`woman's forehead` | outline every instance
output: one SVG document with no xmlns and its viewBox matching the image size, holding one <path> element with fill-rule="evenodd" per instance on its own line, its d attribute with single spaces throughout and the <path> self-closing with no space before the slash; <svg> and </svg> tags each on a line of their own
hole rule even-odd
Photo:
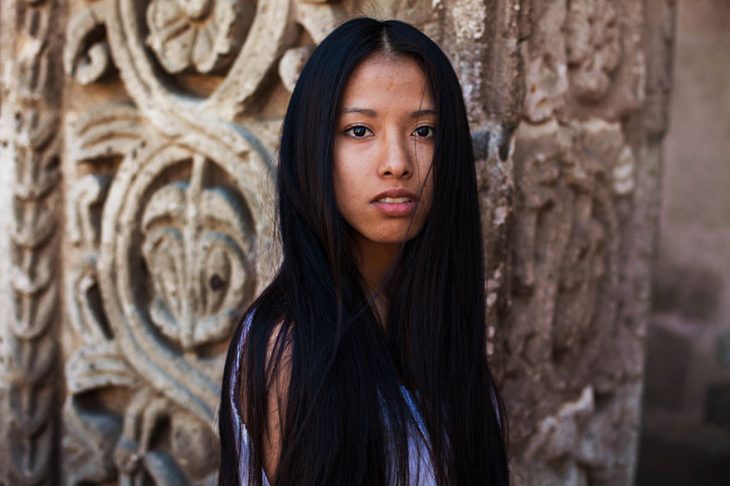
<svg viewBox="0 0 730 486">
<path fill-rule="evenodd" d="M 411 111 L 424 110 L 434 110 L 433 102 L 428 81 L 420 65 L 414 60 L 405 56 L 396 57 L 384 55 L 370 57 L 362 62 L 352 74 L 346 85 L 341 102 L 341 107 L 346 110 L 351 109 L 372 110 L 376 107 L 387 108 L 396 103 L 399 107 L 413 105 Z"/>
</svg>

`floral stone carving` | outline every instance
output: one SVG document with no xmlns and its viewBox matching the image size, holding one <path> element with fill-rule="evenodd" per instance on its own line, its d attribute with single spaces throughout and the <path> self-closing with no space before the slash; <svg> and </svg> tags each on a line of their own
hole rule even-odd
<svg viewBox="0 0 730 486">
<path fill-rule="evenodd" d="M 83 341 L 66 362 L 68 396 L 64 410 L 64 449 L 67 483 L 114 481 L 135 484 L 150 480 L 159 485 L 215 484 L 217 480 L 217 439 L 214 424 L 227 339 L 260 280 L 256 247 L 258 236 L 270 228 L 269 216 L 260 203 L 262 177 L 270 168 L 257 150 L 233 153 L 198 134 L 174 142 L 149 129 L 134 108 L 110 105 L 73 123 L 74 142 L 69 145 L 69 155 L 84 170 L 68 190 L 77 196 L 67 211 L 73 263 L 67 272 L 66 293 L 71 325 Z M 119 161 L 111 170 L 110 160 Z"/>
<path fill-rule="evenodd" d="M 56 81 L 59 75 L 55 59 L 59 52 L 53 33 L 58 29 L 61 10 L 57 2 L 3 1 L 0 11 L 0 52 L 3 74 L 0 84 L 0 157 L 3 185 L 2 258 L 3 300 L 0 324 L 0 485 L 27 485 L 46 484 L 53 480 L 59 413 L 57 405 L 61 391 L 58 369 L 60 354 L 58 332 L 60 325 L 59 288 L 56 276 L 60 250 L 58 206 L 61 199 L 62 177 L 58 162 L 60 150 L 59 122 L 61 110 Z"/>
<path fill-rule="evenodd" d="M 172 73 L 180 72 L 190 67 L 201 73 L 208 73 L 222 66 L 231 59 L 230 55 L 240 47 L 246 31 L 252 20 L 254 7 L 250 1 L 226 0 L 152 0 L 147 8 L 147 23 L 150 31 L 147 41 L 166 70 Z"/>
<path fill-rule="evenodd" d="M 250 242 L 244 239 L 251 231 L 244 217 L 247 211 L 238 204 L 233 194 L 224 188 L 202 189 L 201 184 L 205 161 L 197 157 L 194 162 L 194 174 L 191 183 L 178 182 L 163 187 L 154 194 L 144 212 L 142 223 L 144 238 L 142 252 L 154 286 L 154 298 L 149 308 L 150 318 L 165 336 L 180 344 L 185 351 L 190 351 L 196 346 L 227 337 L 240 311 L 240 305 L 251 286 L 247 256 L 250 252 Z"/>
</svg>

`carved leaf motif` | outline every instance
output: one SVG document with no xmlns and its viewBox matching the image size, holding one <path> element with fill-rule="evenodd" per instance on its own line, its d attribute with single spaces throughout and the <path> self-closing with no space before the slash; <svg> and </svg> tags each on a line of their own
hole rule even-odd
<svg viewBox="0 0 730 486">
<path fill-rule="evenodd" d="M 315 48 L 311 46 L 300 47 L 292 48 L 286 51 L 279 63 L 278 70 L 280 78 L 288 91 L 292 92 L 297 81 L 306 62 Z"/>
<path fill-rule="evenodd" d="M 197 484 L 214 484 L 217 477 L 215 458 L 218 454 L 216 437 L 211 433 L 210 427 L 192 415 L 181 411 L 167 399 L 147 389 L 140 389 L 135 393 L 126 410 L 122 432 L 114 451 L 114 460 L 119 470 L 121 483 L 134 482 L 134 484 L 145 484 L 145 478 L 151 478 L 154 484 L 174 486 L 192 484 L 191 479 Z"/>
<path fill-rule="evenodd" d="M 298 23 L 304 27 L 317 44 L 321 42 L 337 25 L 345 19 L 348 15 L 343 6 L 332 2 L 297 2 L 296 9 L 296 15 Z"/>
<path fill-rule="evenodd" d="M 64 426 L 65 432 L 62 445 L 64 458 L 64 467 L 65 483 L 75 485 L 87 482 L 101 483 L 114 480 L 115 468 L 112 459 L 112 452 L 121 430 L 121 418 L 114 414 L 101 411 L 92 411 L 82 408 L 72 396 L 67 399 L 64 409 Z"/>
<path fill-rule="evenodd" d="M 216 462 L 212 456 L 214 451 L 217 451 L 217 438 L 211 433 L 210 428 L 199 420 L 195 419 L 189 414 L 178 412 L 173 414 L 170 421 L 171 435 L 171 450 L 175 458 L 185 458 L 185 469 L 194 477 L 203 477 L 210 472 L 212 463 Z"/>
<path fill-rule="evenodd" d="M 68 231 L 71 242 L 78 245 L 82 244 L 92 249 L 98 242 L 99 236 L 99 226 L 92 216 L 92 206 L 99 206 L 106 194 L 111 178 L 103 176 L 88 175 L 73 184 L 69 192 L 67 211 Z"/>
<path fill-rule="evenodd" d="M 202 73 L 209 73 L 223 66 L 232 59 L 230 55 L 241 45 L 246 30 L 252 19 L 253 8 L 250 2 L 230 0 L 152 0 L 147 9 L 147 21 L 150 33 L 146 41 L 156 54 L 160 62 L 166 70 L 172 73 L 179 73 L 191 67 Z"/>
<path fill-rule="evenodd" d="M 110 58 L 109 47 L 105 40 L 92 42 L 91 40 L 98 36 L 98 33 L 103 31 L 103 23 L 98 17 L 93 7 L 89 6 L 77 14 L 68 22 L 63 57 L 64 70 L 66 74 L 73 77 L 81 84 L 90 84 L 102 77 L 110 66 Z"/>
<path fill-rule="evenodd" d="M 310 35 L 316 44 L 320 43 L 335 27 L 347 18 L 348 14 L 342 6 L 328 0 L 299 1 L 296 6 L 296 15 L 297 21 Z M 301 46 L 288 49 L 279 62 L 278 68 L 280 79 L 289 92 L 292 92 L 303 67 L 314 49 L 314 46 Z"/>
<path fill-rule="evenodd" d="M 153 195 L 144 213 L 142 225 L 145 236 L 142 251 L 150 273 L 155 293 L 149 311 L 152 319 L 162 333 L 188 350 L 201 344 L 221 339 L 228 335 L 238 313 L 240 304 L 244 298 L 247 273 L 244 246 L 239 236 L 246 233 L 241 210 L 236 207 L 235 199 L 223 188 L 205 189 L 200 195 L 196 211 L 190 211 L 189 188 L 188 183 L 174 183 L 164 187 Z"/>
<path fill-rule="evenodd" d="M 99 174 L 95 172 L 82 177 L 70 184 L 66 208 L 66 230 L 73 245 L 82 249 L 85 253 L 66 273 L 66 296 L 69 313 L 69 321 L 78 335 L 89 345 L 103 342 L 110 337 L 102 306 L 96 266 L 96 254 L 100 235 L 101 213 L 112 178 L 108 175 Z M 124 105 L 115 104 L 103 106 L 78 118 L 68 117 L 71 135 L 67 146 L 68 158 L 79 164 L 96 164 L 116 158 L 120 159 L 137 149 L 143 142 L 144 124 L 134 108 Z"/>
<path fill-rule="evenodd" d="M 119 354 L 118 349 L 113 341 L 83 347 L 77 350 L 67 362 L 66 370 L 67 384 L 69 390 L 73 395 L 101 388 L 112 386 L 123 386 L 128 387 L 135 386 L 138 381 L 136 376 Z"/>
<path fill-rule="evenodd" d="M 150 232 L 143 248 L 143 252 L 148 265 L 151 269 L 155 295 L 150 311 L 151 317 L 163 333 L 174 340 L 177 340 L 181 331 L 178 327 L 178 321 L 185 318 L 185 309 L 183 308 L 186 304 L 184 269 L 185 264 L 184 251 L 184 238 L 181 232 L 175 228 L 164 228 Z"/>
<path fill-rule="evenodd" d="M 69 320 L 77 335 L 81 337 L 87 345 L 92 345 L 106 341 L 110 337 L 107 332 L 100 300 L 98 284 L 98 277 L 96 267 L 96 259 L 93 255 L 89 255 L 80 261 L 70 272 L 66 282 L 66 295 L 69 313 Z"/>
<path fill-rule="evenodd" d="M 125 105 L 108 105 L 86 114 L 72 123 L 72 137 L 70 138 L 69 155 L 75 162 L 93 162 L 115 156 L 125 156 L 134 150 L 142 142 L 145 125 L 136 109 Z"/>
<path fill-rule="evenodd" d="M 17 482 L 6 484 L 39 484 L 46 478 L 47 472 L 47 468 L 28 468 L 28 456 L 26 452 L 29 448 L 23 444 L 21 446 L 11 447 L 9 456 L 5 463 L 12 468 L 13 471 L 8 471 L 10 479 Z M 51 452 L 54 448 L 53 439 L 54 439 L 53 428 L 47 426 L 45 427 L 39 427 L 33 431 L 33 449 L 36 453 L 33 459 L 40 464 L 50 464 Z M 11 423 L 8 429 L 8 436 L 16 440 L 28 433 L 28 428 L 24 426 L 19 426 Z M 46 400 L 52 399 L 48 393 L 44 393 Z M 47 421 L 44 417 L 43 423 Z"/>
</svg>

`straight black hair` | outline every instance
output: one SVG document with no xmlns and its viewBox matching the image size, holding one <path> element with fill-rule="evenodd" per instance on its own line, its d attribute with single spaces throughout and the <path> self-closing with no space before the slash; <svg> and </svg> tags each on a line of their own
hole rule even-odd
<svg viewBox="0 0 730 486">
<path fill-rule="evenodd" d="M 267 394 L 278 369 L 291 370 L 282 423 L 281 448 L 273 483 L 279 485 L 362 485 L 409 484 L 409 435 L 418 430 L 402 389 L 407 388 L 422 416 L 428 452 L 439 485 L 508 485 L 505 415 L 486 360 L 485 309 L 483 247 L 472 143 L 460 85 L 450 62 L 438 46 L 418 29 L 400 21 L 357 18 L 338 26 L 314 51 L 295 86 L 283 124 L 277 179 L 278 221 L 284 259 L 273 281 L 248 309 L 232 339 L 224 373 L 220 414 L 220 485 L 261 485 L 268 417 Z M 337 209 L 333 181 L 333 149 L 340 99 L 350 76 L 363 61 L 377 55 L 412 58 L 419 64 L 427 78 L 438 116 L 432 165 L 433 197 L 430 213 L 419 234 L 402 246 L 400 256 L 383 291 L 389 300 L 386 330 L 382 326 L 365 292 L 349 241 L 349 228 Z M 250 441 L 242 441 L 244 422 Z"/>
</svg>

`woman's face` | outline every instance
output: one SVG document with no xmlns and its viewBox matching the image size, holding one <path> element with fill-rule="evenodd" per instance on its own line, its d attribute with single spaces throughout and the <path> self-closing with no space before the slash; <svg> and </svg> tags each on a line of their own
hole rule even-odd
<svg viewBox="0 0 730 486">
<path fill-rule="evenodd" d="M 375 244 L 398 244 L 414 237 L 422 229 L 430 209 L 432 197 L 431 169 L 434 147 L 434 131 L 437 121 L 435 108 L 426 77 L 417 63 L 408 57 L 374 56 L 364 61 L 354 72 L 346 85 L 341 102 L 334 148 L 334 190 L 339 211 L 355 232 L 355 244 L 362 248 Z"/>
</svg>

